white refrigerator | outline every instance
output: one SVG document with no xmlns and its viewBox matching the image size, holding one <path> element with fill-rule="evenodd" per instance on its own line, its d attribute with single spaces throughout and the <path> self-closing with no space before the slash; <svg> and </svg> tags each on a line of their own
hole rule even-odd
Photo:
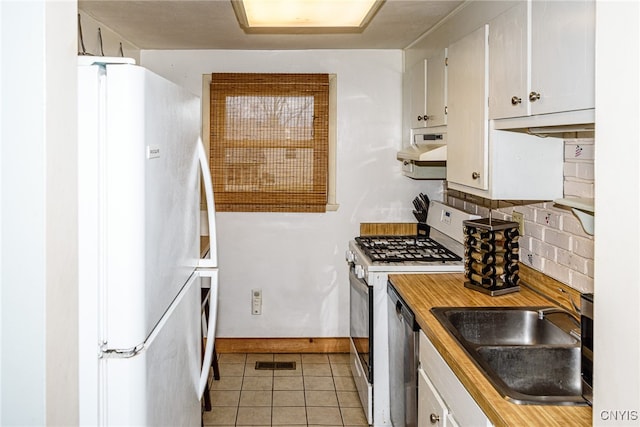
<svg viewBox="0 0 640 427">
<path fill-rule="evenodd" d="M 81 425 L 130 426 L 199 426 L 201 421 L 201 398 L 208 375 L 214 338 L 218 283 L 213 196 L 208 165 L 200 137 L 201 118 L 200 99 L 184 89 L 124 58 L 79 57 L 78 75 L 79 323 L 79 416 Z M 200 213 L 201 175 L 207 192 L 210 250 L 207 259 L 200 260 Z M 201 313 L 201 287 L 211 287 L 209 323 L 204 323 Z M 203 329 L 208 334 L 204 362 L 202 355 Z"/>
</svg>

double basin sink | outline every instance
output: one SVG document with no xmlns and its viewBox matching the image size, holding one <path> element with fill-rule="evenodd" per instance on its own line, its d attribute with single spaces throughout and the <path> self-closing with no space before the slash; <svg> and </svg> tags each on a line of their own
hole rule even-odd
<svg viewBox="0 0 640 427">
<path fill-rule="evenodd" d="M 560 313 L 549 307 L 437 307 L 430 310 L 449 333 L 454 337 L 501 395 L 512 402 L 520 404 L 585 405 L 586 401 L 582 398 L 580 362 L 581 358 L 579 339 L 570 333 L 566 327 L 562 328 L 548 318 L 564 318 L 565 323 L 570 318 L 564 313 Z"/>
</svg>

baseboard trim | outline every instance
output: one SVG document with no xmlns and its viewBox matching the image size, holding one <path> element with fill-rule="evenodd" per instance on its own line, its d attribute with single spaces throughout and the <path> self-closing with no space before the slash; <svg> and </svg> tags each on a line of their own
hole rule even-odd
<svg viewBox="0 0 640 427">
<path fill-rule="evenodd" d="M 215 346 L 217 353 L 348 353 L 350 348 L 349 343 L 349 338 L 225 338 L 221 337 L 216 339 Z"/>
</svg>

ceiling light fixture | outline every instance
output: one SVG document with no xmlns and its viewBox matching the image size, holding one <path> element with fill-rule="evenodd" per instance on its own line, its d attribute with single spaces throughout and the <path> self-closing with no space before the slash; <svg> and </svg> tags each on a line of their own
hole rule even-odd
<svg viewBox="0 0 640 427">
<path fill-rule="evenodd" d="M 385 0 L 231 0 L 238 21 L 245 31 L 250 32 L 358 32 L 363 30 Z"/>
</svg>

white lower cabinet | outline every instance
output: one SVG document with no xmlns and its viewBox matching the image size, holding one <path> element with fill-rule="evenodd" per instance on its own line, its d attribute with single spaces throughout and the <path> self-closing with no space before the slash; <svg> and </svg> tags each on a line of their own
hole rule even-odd
<svg viewBox="0 0 640 427">
<path fill-rule="evenodd" d="M 419 367 L 418 372 L 418 427 L 434 426 L 443 427 L 448 426 L 447 419 L 450 415 L 448 410 L 437 391 L 428 378 L 423 370 Z"/>
<path fill-rule="evenodd" d="M 490 421 L 456 376 L 425 334 L 420 330 L 420 345 L 418 377 L 418 427 L 447 426 L 492 426 Z"/>
<path fill-rule="evenodd" d="M 447 414 L 447 418 L 446 425 L 449 427 L 460 427 L 460 426 L 456 421 L 451 414 Z"/>
</svg>

